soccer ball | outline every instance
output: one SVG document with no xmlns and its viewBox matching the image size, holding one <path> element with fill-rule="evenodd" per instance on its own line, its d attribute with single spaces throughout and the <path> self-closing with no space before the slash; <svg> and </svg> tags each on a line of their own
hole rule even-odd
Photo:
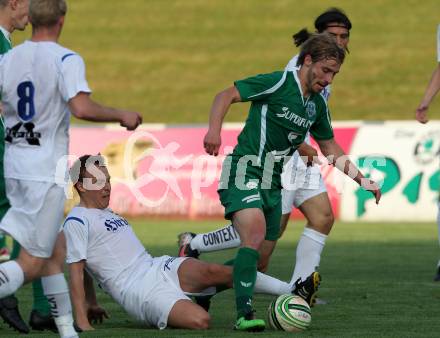
<svg viewBox="0 0 440 338">
<path fill-rule="evenodd" d="M 289 294 L 285 294 L 280 296 L 271 303 L 268 309 L 268 314 L 270 326 L 275 329 L 291 332 L 295 332 L 302 331 L 308 328 L 311 322 L 311 309 L 305 300 L 298 296 Z"/>
</svg>

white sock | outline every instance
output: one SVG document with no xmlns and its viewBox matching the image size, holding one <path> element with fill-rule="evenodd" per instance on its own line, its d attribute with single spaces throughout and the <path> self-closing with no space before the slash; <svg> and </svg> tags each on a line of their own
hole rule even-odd
<svg viewBox="0 0 440 338">
<path fill-rule="evenodd" d="M 328 236 L 321 233 L 310 228 L 306 227 L 301 237 L 297 246 L 296 255 L 296 262 L 290 285 L 293 285 L 300 277 L 303 281 L 311 274 L 315 271 L 319 265 L 322 251 L 327 237 Z"/>
<path fill-rule="evenodd" d="M 191 248 L 199 251 L 200 252 L 209 252 L 222 250 L 239 247 L 241 243 L 239 235 L 231 224 L 218 230 L 206 233 L 196 235 L 191 241 L 190 246 Z"/>
<path fill-rule="evenodd" d="M 17 262 L 12 260 L 4 263 L 0 265 L 0 299 L 10 295 L 14 293 L 23 285 L 24 281 L 24 272 L 20 266 Z"/>
<path fill-rule="evenodd" d="M 254 289 L 254 293 L 260 293 L 273 295 L 277 296 L 285 294 L 290 294 L 293 288 L 287 283 L 265 274 L 257 271 L 257 276 Z"/>
<path fill-rule="evenodd" d="M 57 327 L 61 337 L 79 337 L 74 329 L 73 324 L 72 310 L 68 287 L 65 279 L 63 273 L 59 273 L 54 275 L 42 277 L 41 279 L 44 292 L 51 307 L 51 313 L 54 318 Z"/>
</svg>

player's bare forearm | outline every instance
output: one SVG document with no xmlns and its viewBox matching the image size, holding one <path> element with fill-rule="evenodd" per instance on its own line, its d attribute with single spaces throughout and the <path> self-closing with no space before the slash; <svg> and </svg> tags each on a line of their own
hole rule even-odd
<svg viewBox="0 0 440 338">
<path fill-rule="evenodd" d="M 222 125 L 224 118 L 228 111 L 231 104 L 242 101 L 239 93 L 235 86 L 232 86 L 221 92 L 216 95 L 213 102 L 211 109 L 209 120 L 209 128 L 207 133 L 204 138 L 204 146 L 205 150 L 208 154 L 216 156 L 218 153 L 221 143 L 221 133 Z"/>
<path fill-rule="evenodd" d="M 86 296 L 84 286 L 84 262 L 80 261 L 75 263 L 69 264 L 70 284 L 70 288 L 72 304 L 75 312 L 76 322 L 79 327 L 84 330 L 89 330 L 93 329 L 89 322 L 87 315 L 87 309 Z"/>
<path fill-rule="evenodd" d="M 440 89 L 440 62 L 439 64 L 433 73 L 431 79 L 425 92 L 424 98 L 423 98 L 422 102 L 429 104 L 438 92 Z"/>
<path fill-rule="evenodd" d="M 335 167 L 354 180 L 357 184 L 361 186 L 366 190 L 371 192 L 375 197 L 377 204 L 381 197 L 381 191 L 379 187 L 375 182 L 371 180 L 366 178 L 353 162 L 352 162 L 339 145 L 333 138 L 329 140 L 325 140 L 317 141 L 322 153 L 326 156 L 330 163 L 334 165 Z"/>
<path fill-rule="evenodd" d="M 129 130 L 134 130 L 138 125 L 142 123 L 142 119 L 139 113 L 122 110 L 104 106 L 97 103 L 91 99 L 88 93 L 81 92 L 71 99 L 69 101 L 69 107 L 74 116 L 80 119 L 95 122 L 118 122 Z"/>
<path fill-rule="evenodd" d="M 312 163 L 320 164 L 320 162 L 318 158 L 318 153 L 316 149 L 310 145 L 305 142 L 303 142 L 297 149 L 298 152 L 303 160 L 307 166 L 310 166 L 314 164 Z"/>
<path fill-rule="evenodd" d="M 97 302 L 95 290 L 92 277 L 90 276 L 86 270 L 84 270 L 84 278 L 83 276 L 84 281 L 85 297 L 88 305 L 89 305 L 93 306 L 98 305 Z"/>
<path fill-rule="evenodd" d="M 427 123 L 429 119 L 427 115 L 428 109 L 430 104 L 440 89 L 440 62 L 437 67 L 434 71 L 431 78 L 422 100 L 416 110 L 416 118 L 419 122 L 423 123 Z"/>
</svg>

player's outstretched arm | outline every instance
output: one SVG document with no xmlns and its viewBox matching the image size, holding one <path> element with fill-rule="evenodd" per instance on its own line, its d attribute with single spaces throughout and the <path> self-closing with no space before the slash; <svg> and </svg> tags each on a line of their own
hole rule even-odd
<svg viewBox="0 0 440 338">
<path fill-rule="evenodd" d="M 96 122 L 119 122 L 121 126 L 125 127 L 128 130 L 135 130 L 142 122 L 142 118 L 140 114 L 136 112 L 127 111 L 103 106 L 97 103 L 91 99 L 89 94 L 84 92 L 79 92 L 76 96 L 69 100 L 69 107 L 74 116 L 80 119 Z"/>
<path fill-rule="evenodd" d="M 381 191 L 379 187 L 376 182 L 365 177 L 362 173 L 344 152 L 337 142 L 333 138 L 328 140 L 319 140 L 317 141 L 321 151 L 327 158 L 331 164 L 332 164 L 341 171 L 352 179 L 366 190 L 371 192 L 375 196 L 376 204 L 378 204 L 381 197 Z"/>
<path fill-rule="evenodd" d="M 221 143 L 221 130 L 223 121 L 225 116 L 228 111 L 231 104 L 242 101 L 240 95 L 236 87 L 232 86 L 217 94 L 214 99 L 211 109 L 209 121 L 209 128 L 207 133 L 204 138 L 204 147 L 206 152 L 211 155 L 217 156 L 218 154 Z"/>
<path fill-rule="evenodd" d="M 87 315 L 89 322 L 93 324 L 101 324 L 104 320 L 104 318 L 108 319 L 109 317 L 105 309 L 100 306 L 97 301 L 95 290 L 92 277 L 88 274 L 87 270 L 84 270 L 84 281 L 85 295 L 87 303 Z"/>
<path fill-rule="evenodd" d="M 429 120 L 427 114 L 429 106 L 433 99 L 440 89 L 440 62 L 437 67 L 434 71 L 431 78 L 422 100 L 416 110 L 416 120 L 422 123 L 427 123 Z"/>
<path fill-rule="evenodd" d="M 84 273 L 85 261 L 84 260 L 69 264 L 69 268 L 70 288 L 72 304 L 74 309 L 76 320 L 76 324 L 84 331 L 95 330 L 90 324 L 87 314 L 88 308 L 86 298 L 86 294 L 84 286 Z"/>
</svg>

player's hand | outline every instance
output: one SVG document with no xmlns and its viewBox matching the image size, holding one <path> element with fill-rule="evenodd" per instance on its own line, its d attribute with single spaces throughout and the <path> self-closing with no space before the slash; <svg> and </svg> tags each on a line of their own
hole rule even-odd
<svg viewBox="0 0 440 338">
<path fill-rule="evenodd" d="M 301 158 L 307 166 L 312 166 L 315 164 L 319 165 L 322 164 L 318 156 L 318 152 L 315 148 L 308 144 L 304 142 L 298 147 L 298 149 L 297 150 L 301 157 Z"/>
<path fill-rule="evenodd" d="M 218 155 L 221 143 L 221 138 L 220 133 L 211 131 L 212 130 L 208 130 L 207 134 L 205 135 L 203 143 L 204 145 L 205 150 L 208 154 L 216 156 Z"/>
<path fill-rule="evenodd" d="M 429 121 L 427 116 L 428 106 L 422 103 L 419 106 L 416 110 L 416 120 L 424 124 L 428 122 Z"/>
<path fill-rule="evenodd" d="M 84 318 L 84 320 L 79 319 L 81 318 L 76 318 L 76 326 L 83 331 L 90 331 L 94 330 L 94 329 L 86 318 Z"/>
<path fill-rule="evenodd" d="M 364 177 L 361 181 L 361 185 L 365 190 L 369 191 L 375 196 L 376 204 L 378 204 L 381 198 L 381 191 L 377 183 L 372 180 L 365 178 Z"/>
<path fill-rule="evenodd" d="M 121 122 L 120 120 L 120 125 L 124 127 L 128 130 L 135 130 L 142 122 L 142 118 L 140 114 L 136 112 L 126 111 L 122 111 Z"/>
<path fill-rule="evenodd" d="M 94 324 L 101 324 L 104 320 L 104 318 L 108 319 L 109 317 L 106 311 L 98 305 L 93 305 L 88 308 L 87 315 L 89 322 L 93 323 Z"/>
</svg>

